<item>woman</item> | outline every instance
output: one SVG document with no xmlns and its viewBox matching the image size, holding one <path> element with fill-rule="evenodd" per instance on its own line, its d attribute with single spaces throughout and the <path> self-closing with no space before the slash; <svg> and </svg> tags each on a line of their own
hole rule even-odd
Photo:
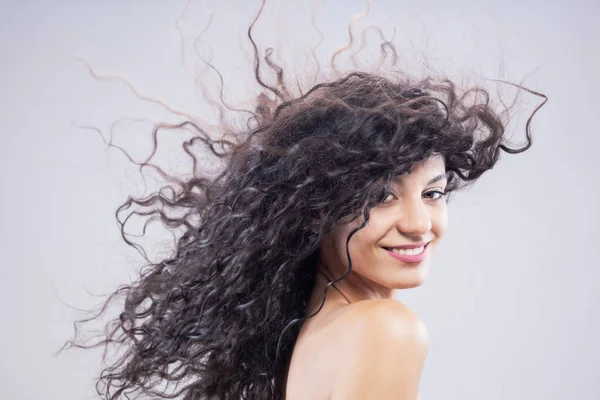
<svg viewBox="0 0 600 400">
<path fill-rule="evenodd" d="M 249 115 L 245 129 L 233 128 L 222 119 L 221 131 L 234 139 L 214 139 L 198 121 L 185 121 L 171 128 L 190 128 L 196 135 L 182 146 L 194 160 L 194 176 L 185 179 L 162 174 L 171 182 L 165 189 L 142 199 L 129 198 L 119 212 L 137 204 L 148 208 L 139 215 L 154 215 L 172 229 L 184 230 L 172 255 L 157 263 L 150 263 L 135 283 L 119 288 L 109 301 L 121 296 L 125 299 L 118 316 L 99 345 L 117 345 L 118 357 L 102 372 L 96 389 L 108 400 L 142 394 L 155 398 L 212 399 L 376 399 L 413 400 L 418 398 L 418 386 L 428 347 L 427 330 L 417 315 L 394 298 L 395 291 L 421 285 L 427 276 L 430 263 L 448 224 L 447 205 L 451 193 L 473 183 L 499 160 L 500 150 L 514 154 L 531 147 L 530 120 L 543 103 L 530 115 L 526 128 L 527 143 L 519 149 L 507 146 L 503 128 L 509 110 L 495 111 L 484 88 L 461 91 L 448 79 L 409 79 L 403 74 L 353 71 L 322 79 L 305 92 L 290 90 L 281 67 L 272 61 L 270 48 L 261 59 L 251 33 L 255 20 L 247 32 L 254 48 L 255 78 L 262 89 L 256 96 L 253 109 L 238 111 Z M 196 159 L 189 149 L 200 141 L 224 164 L 216 178 L 197 171 Z M 382 45 L 382 58 L 393 48 L 388 41 Z M 271 83 L 262 76 L 270 71 L 276 79 Z"/>
</svg>

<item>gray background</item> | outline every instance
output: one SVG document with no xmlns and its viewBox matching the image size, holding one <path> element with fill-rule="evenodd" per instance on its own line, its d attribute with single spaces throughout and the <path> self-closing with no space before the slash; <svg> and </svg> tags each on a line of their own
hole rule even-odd
<svg viewBox="0 0 600 400">
<path fill-rule="evenodd" d="M 533 121 L 534 146 L 518 156 L 504 154 L 499 164 L 466 193 L 458 194 L 450 205 L 450 229 L 431 268 L 429 279 L 422 287 L 404 292 L 399 296 L 422 316 L 430 329 L 431 345 L 419 392 L 424 400 L 445 399 L 590 399 L 600 399 L 599 245 L 599 181 L 596 168 L 600 136 L 598 131 L 599 3 L 592 1 L 373 1 L 370 16 L 356 27 L 378 24 L 390 36 L 394 25 L 404 68 L 422 71 L 424 55 L 432 67 L 454 76 L 481 76 L 511 80 L 547 94 L 551 99 Z M 186 7 L 185 1 L 3 1 L 0 16 L 0 161 L 2 169 L 0 205 L 0 250 L 3 256 L 0 298 L 0 397 L 4 399 L 93 399 L 93 378 L 100 370 L 99 351 L 70 351 L 57 356 L 53 354 L 72 334 L 71 321 L 84 315 L 66 305 L 87 309 L 100 304 L 97 295 L 111 292 L 114 286 L 133 278 L 141 257 L 121 241 L 113 213 L 130 192 L 141 194 L 141 179 L 134 166 L 117 150 L 107 151 L 98 134 L 71 124 L 95 125 L 106 135 L 112 123 L 122 117 L 175 120 L 157 105 L 142 101 L 116 81 L 95 81 L 76 56 L 85 57 L 99 73 L 118 74 L 129 79 L 142 94 L 159 98 L 179 110 L 215 118 L 201 103 L 193 78 L 182 66 L 181 53 L 189 70 L 201 69 L 190 43 L 213 11 L 214 22 L 204 40 L 212 44 L 213 61 L 225 75 L 228 93 L 238 93 L 250 79 L 234 71 L 245 63 L 240 47 L 245 29 L 257 8 L 257 1 L 235 1 L 219 6 L 213 1 L 192 1 L 179 25 L 186 41 L 183 46 L 174 25 Z M 262 46 L 317 42 L 319 36 L 310 27 L 310 2 L 284 2 L 271 1 L 256 32 Z M 359 1 L 325 1 L 318 6 L 317 21 L 326 38 L 319 50 L 325 56 L 346 43 L 346 23 L 365 6 Z M 140 159 L 147 153 L 149 124 L 126 122 L 115 131 L 115 141 Z M 523 138 L 523 122 L 538 100 L 526 95 L 512 129 L 518 142 Z M 160 231 L 155 228 L 155 249 L 160 252 Z M 165 146 L 167 158 L 176 152 Z"/>
</svg>

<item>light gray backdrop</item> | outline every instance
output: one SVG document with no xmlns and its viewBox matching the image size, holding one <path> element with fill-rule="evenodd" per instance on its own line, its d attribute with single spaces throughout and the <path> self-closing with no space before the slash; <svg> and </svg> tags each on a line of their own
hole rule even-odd
<svg viewBox="0 0 600 400">
<path fill-rule="evenodd" d="M 598 150 L 600 143 L 598 94 L 600 3 L 591 0 L 559 1 L 393 1 L 373 0 L 369 17 L 357 24 L 357 28 L 377 24 L 391 37 L 394 24 L 403 67 L 423 71 L 425 58 L 431 67 L 454 76 L 504 78 L 547 94 L 551 99 L 533 121 L 534 144 L 531 150 L 516 156 L 507 155 L 469 191 L 458 195 L 450 206 L 450 230 L 435 259 L 426 284 L 399 296 L 422 316 L 430 329 L 431 345 L 420 389 L 423 400 L 562 399 L 592 400 L 600 398 L 600 299 Z M 225 75 L 228 93 L 243 89 L 250 78 L 235 71 L 243 62 L 244 30 L 257 9 L 257 1 L 208 2 L 192 1 L 178 25 L 185 40 L 183 46 L 175 24 L 186 8 L 186 1 L 2 1 L 0 16 L 0 162 L 2 168 L 0 210 L 1 289 L 0 294 L 0 399 L 93 399 L 93 377 L 100 371 L 99 352 L 71 351 L 56 357 L 54 353 L 72 334 L 71 321 L 82 315 L 64 303 L 86 309 L 98 305 L 100 295 L 132 277 L 141 258 L 121 241 L 113 213 L 129 192 L 140 193 L 141 180 L 135 169 L 118 150 L 107 151 L 98 134 L 71 124 L 98 126 L 106 136 L 111 124 L 121 117 L 173 120 L 160 106 L 140 100 L 118 81 L 95 81 L 77 56 L 87 58 L 96 72 L 125 76 L 143 95 L 159 98 L 178 110 L 214 118 L 202 105 L 191 70 L 206 71 L 194 56 L 193 41 L 213 12 L 213 25 L 203 39 L 212 45 L 212 59 Z M 261 46 L 318 43 L 318 34 L 310 28 L 311 2 L 277 0 L 270 2 L 256 29 Z M 318 54 L 325 55 L 346 44 L 346 24 L 366 7 L 363 1 L 336 1 L 317 4 L 317 24 L 326 36 Z M 138 160 L 147 154 L 149 122 L 134 123 L 129 119 L 115 129 L 115 143 L 124 145 Z M 539 100 L 525 95 L 513 129 L 516 142 L 522 140 L 524 119 Z M 196 46 L 203 55 L 211 52 L 202 40 Z M 371 30 L 367 39 L 376 44 L 376 33 Z"/>
</svg>

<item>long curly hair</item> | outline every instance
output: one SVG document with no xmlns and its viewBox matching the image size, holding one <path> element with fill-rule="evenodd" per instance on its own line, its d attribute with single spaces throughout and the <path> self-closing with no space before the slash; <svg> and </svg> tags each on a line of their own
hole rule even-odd
<svg viewBox="0 0 600 400">
<path fill-rule="evenodd" d="M 154 133 L 163 128 L 186 128 L 195 134 L 182 146 L 194 160 L 194 175 L 184 179 L 158 171 L 170 182 L 159 191 L 141 198 L 131 197 L 116 211 L 124 241 L 136 247 L 126 236 L 120 214 L 137 204 L 146 210 L 129 212 L 158 219 L 171 229 L 182 232 L 172 253 L 159 262 L 148 262 L 133 283 L 120 287 L 108 298 L 101 312 L 120 298 L 118 317 L 108 323 L 103 337 L 92 346 L 118 346 L 119 356 L 101 372 L 96 391 L 106 399 L 130 398 L 136 395 L 164 398 L 203 399 L 282 399 L 287 368 L 301 324 L 321 310 L 306 316 L 307 303 L 314 286 L 321 239 L 343 218 L 364 218 L 364 222 L 350 233 L 346 241 L 369 222 L 369 211 L 387 197 L 394 177 L 410 172 L 415 165 L 434 155 L 443 155 L 448 176 L 446 199 L 454 192 L 471 184 L 497 163 L 501 150 L 514 155 L 531 147 L 530 121 L 548 97 L 517 84 L 512 85 L 544 99 L 526 121 L 526 144 L 516 148 L 509 147 L 505 133 L 510 107 L 497 112 L 487 91 L 479 86 L 460 91 L 448 78 L 411 79 L 401 72 L 351 71 L 319 82 L 305 92 L 289 90 L 282 67 L 273 61 L 271 48 L 261 57 L 251 33 L 259 12 L 247 31 L 254 50 L 254 76 L 261 89 L 255 94 L 253 108 L 239 111 L 248 115 L 246 127 L 234 129 L 223 124 L 222 132 L 230 137 L 214 139 L 207 128 L 192 120 L 156 126 Z M 215 177 L 198 170 L 198 162 L 189 149 L 193 144 L 202 143 L 224 166 Z M 381 45 L 382 56 L 396 52 L 389 41 Z M 325 301 L 328 287 L 348 274 L 353 266 L 350 259 L 347 273 L 326 285 L 321 307 Z M 68 342 L 69 346 L 88 347 L 75 339 Z M 272 80 L 262 77 L 266 72 L 275 73 Z"/>
</svg>

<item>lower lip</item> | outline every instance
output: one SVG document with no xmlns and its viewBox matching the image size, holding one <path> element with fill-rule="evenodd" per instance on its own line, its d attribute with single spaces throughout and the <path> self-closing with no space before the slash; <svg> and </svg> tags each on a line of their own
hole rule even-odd
<svg viewBox="0 0 600 400">
<path fill-rule="evenodd" d="M 386 250 L 390 255 L 399 260 L 406 263 L 418 263 L 422 262 L 425 258 L 427 254 L 429 242 L 424 248 L 423 252 L 419 254 L 415 255 L 399 254 L 386 249 Z"/>
</svg>

